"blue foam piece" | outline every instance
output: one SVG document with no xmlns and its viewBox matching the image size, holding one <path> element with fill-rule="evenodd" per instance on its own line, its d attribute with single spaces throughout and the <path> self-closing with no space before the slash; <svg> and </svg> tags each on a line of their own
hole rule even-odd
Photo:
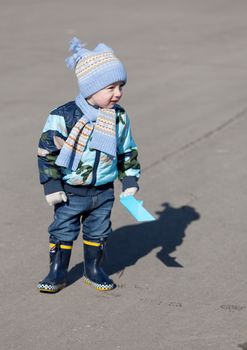
<svg viewBox="0 0 247 350">
<path fill-rule="evenodd" d="M 138 222 L 151 221 L 157 220 L 143 207 L 143 201 L 139 200 L 138 200 L 133 196 L 128 196 L 126 197 L 120 197 L 120 202 L 130 213 Z"/>
</svg>

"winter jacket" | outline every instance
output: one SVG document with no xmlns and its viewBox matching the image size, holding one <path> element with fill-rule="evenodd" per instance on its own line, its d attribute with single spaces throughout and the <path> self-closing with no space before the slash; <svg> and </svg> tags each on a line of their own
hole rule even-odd
<svg viewBox="0 0 247 350">
<path fill-rule="evenodd" d="M 68 186 L 72 188 L 79 188 L 83 186 L 100 186 L 112 183 L 117 177 L 122 182 L 123 190 L 130 187 L 138 187 L 137 182 L 140 175 L 140 165 L 137 158 L 138 153 L 136 145 L 131 134 L 130 122 L 127 114 L 121 106 L 117 105 L 114 107 L 116 112 L 117 157 L 112 159 L 106 154 L 98 150 L 90 149 L 86 146 L 77 169 L 74 171 L 58 166 L 55 163 L 57 157 L 64 142 L 67 138 L 71 130 L 76 123 L 82 116 L 82 112 L 76 105 L 74 100 L 61 106 L 52 111 L 49 115 L 39 141 L 38 156 L 38 161 L 40 177 L 40 181 L 44 186 L 45 195 L 55 192 L 64 190 L 64 186 Z"/>
</svg>

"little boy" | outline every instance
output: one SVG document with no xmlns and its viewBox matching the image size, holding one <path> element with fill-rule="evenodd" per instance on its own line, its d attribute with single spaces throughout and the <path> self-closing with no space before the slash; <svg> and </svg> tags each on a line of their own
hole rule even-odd
<svg viewBox="0 0 247 350">
<path fill-rule="evenodd" d="M 110 217 L 114 199 L 114 189 L 113 182 L 118 177 L 122 183 L 123 191 L 121 195 L 126 196 L 135 194 L 138 189 L 137 181 L 140 175 L 140 165 L 137 159 L 137 148 L 131 134 L 130 123 L 127 113 L 118 103 L 122 96 L 122 87 L 126 84 L 127 75 L 123 65 L 111 49 L 104 44 L 100 44 L 92 51 L 85 49 L 78 39 L 74 38 L 71 42 L 71 50 L 74 54 L 66 60 L 68 67 L 75 70 L 79 88 L 79 94 L 74 101 L 65 104 L 55 109 L 49 115 L 39 142 L 38 158 L 40 181 L 44 188 L 45 196 L 49 205 L 54 205 L 54 220 L 48 229 L 50 237 L 50 270 L 48 274 L 37 286 L 40 292 L 47 292 L 54 293 L 62 289 L 66 284 L 66 275 L 69 264 L 73 242 L 78 236 L 83 226 L 84 260 L 84 272 L 83 281 L 99 290 L 110 290 L 117 287 L 102 269 L 101 264 L 107 239 L 111 231 L 111 224 Z"/>
</svg>

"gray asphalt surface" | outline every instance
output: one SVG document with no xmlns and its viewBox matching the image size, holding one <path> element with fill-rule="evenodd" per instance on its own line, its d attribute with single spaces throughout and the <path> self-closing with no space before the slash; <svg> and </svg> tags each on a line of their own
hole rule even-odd
<svg viewBox="0 0 247 350">
<path fill-rule="evenodd" d="M 74 350 L 80 349 L 161 350 L 214 350 L 247 349 L 247 260 L 246 256 L 247 154 L 246 130 L 247 126 L 247 2 L 243 0 L 230 0 L 78 1 L 0 0 L 1 54 L 0 60 L 1 84 L 1 169 L 0 173 L 1 189 L 0 213 L 1 217 L 1 308 L 0 329 L 1 349 Z M 99 293 L 81 282 L 83 263 L 81 238 L 76 242 L 70 266 L 68 287 L 56 295 L 45 295 L 37 293 L 36 284 L 48 271 L 48 242 L 47 227 L 52 219 L 52 209 L 46 204 L 38 178 L 36 159 L 37 142 L 49 111 L 61 104 L 74 98 L 77 92 L 75 77 L 63 64 L 68 52 L 68 42 L 75 34 L 91 48 L 101 41 L 113 47 L 126 66 L 129 78 L 122 103 L 129 112 L 143 170 L 138 197 L 157 218 L 155 222 L 137 224 L 117 201 L 112 216 L 114 231 L 109 243 L 106 268 L 118 285 L 117 289 L 109 293 Z M 120 185 L 116 184 L 116 198 L 120 193 Z"/>
</svg>

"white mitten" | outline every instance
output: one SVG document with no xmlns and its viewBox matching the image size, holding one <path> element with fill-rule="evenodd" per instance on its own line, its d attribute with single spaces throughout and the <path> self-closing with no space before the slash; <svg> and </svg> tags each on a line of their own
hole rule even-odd
<svg viewBox="0 0 247 350">
<path fill-rule="evenodd" d="M 134 196 L 138 190 L 139 189 L 135 187 L 132 187 L 128 188 L 120 194 L 120 197 Z"/>
<path fill-rule="evenodd" d="M 45 196 L 46 198 L 47 203 L 51 206 L 62 202 L 66 202 L 67 201 L 67 197 L 64 191 L 60 191 L 58 192 L 52 193 Z"/>
</svg>

